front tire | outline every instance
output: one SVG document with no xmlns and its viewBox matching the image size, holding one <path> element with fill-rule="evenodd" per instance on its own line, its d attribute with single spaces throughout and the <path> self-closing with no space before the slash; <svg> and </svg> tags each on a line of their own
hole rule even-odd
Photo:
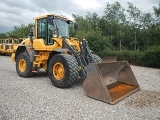
<svg viewBox="0 0 160 120">
<path fill-rule="evenodd" d="M 31 77 L 33 75 L 32 70 L 32 63 L 30 62 L 29 55 L 26 53 L 22 53 L 20 54 L 19 54 L 16 60 L 16 70 L 19 76 L 24 78 Z"/>
<path fill-rule="evenodd" d="M 54 56 L 53 56 L 50 61 L 49 64 L 48 69 L 49 77 L 53 85 L 59 88 L 67 88 L 71 86 L 77 82 L 78 77 L 79 73 L 78 72 L 78 64 L 75 58 L 75 57 L 72 56 L 67 54 L 59 54 Z"/>
<path fill-rule="evenodd" d="M 94 54 L 92 54 L 92 56 L 96 63 L 100 63 L 102 60 L 98 55 Z"/>
</svg>

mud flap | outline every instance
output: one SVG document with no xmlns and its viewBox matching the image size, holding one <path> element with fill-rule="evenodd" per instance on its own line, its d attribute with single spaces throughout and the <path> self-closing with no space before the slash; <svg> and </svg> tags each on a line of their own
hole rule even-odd
<svg viewBox="0 0 160 120">
<path fill-rule="evenodd" d="M 128 62 L 126 61 L 112 61 L 108 62 L 104 62 L 96 64 L 94 63 L 90 63 L 87 68 L 87 77 L 84 82 L 83 84 L 84 90 L 88 96 L 89 96 L 95 99 L 106 102 L 112 104 L 114 104 L 118 102 L 128 96 L 129 96 L 140 89 L 139 85 L 132 71 Z"/>
</svg>

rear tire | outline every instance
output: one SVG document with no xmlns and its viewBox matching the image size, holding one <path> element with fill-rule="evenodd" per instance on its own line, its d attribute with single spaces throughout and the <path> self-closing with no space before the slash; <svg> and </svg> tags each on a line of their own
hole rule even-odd
<svg viewBox="0 0 160 120">
<path fill-rule="evenodd" d="M 32 70 L 32 63 L 30 62 L 29 55 L 26 53 L 22 53 L 20 54 L 19 54 L 16 60 L 16 70 L 19 76 L 24 78 L 31 77 L 33 75 Z"/>
<path fill-rule="evenodd" d="M 92 54 L 93 59 L 97 62 L 95 63 L 100 63 L 102 60 L 98 55 L 94 54 Z"/>
<path fill-rule="evenodd" d="M 53 56 L 50 61 L 49 63 L 48 70 L 49 77 L 53 85 L 59 88 L 67 88 L 71 86 L 76 83 L 76 82 L 78 78 L 79 73 L 78 70 L 78 64 L 75 58 L 75 57 L 72 56 L 67 54 L 60 54 Z"/>
</svg>

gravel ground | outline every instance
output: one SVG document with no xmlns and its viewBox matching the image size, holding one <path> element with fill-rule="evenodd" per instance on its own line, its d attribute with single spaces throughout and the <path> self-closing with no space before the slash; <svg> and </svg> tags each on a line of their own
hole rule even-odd
<svg viewBox="0 0 160 120">
<path fill-rule="evenodd" d="M 74 119 L 74 120 L 78 119 L 83 120 L 160 120 L 160 69 L 147 68 L 143 67 L 131 66 L 134 73 L 141 87 L 141 90 L 114 105 L 110 105 L 106 103 L 92 99 L 86 96 L 82 86 L 82 82 L 68 89 L 60 89 L 53 86 L 45 72 L 40 73 L 34 77 L 30 78 L 20 78 L 17 74 L 15 68 L 15 63 L 11 62 L 10 57 L 6 56 L 0 56 L 0 120 L 24 120 L 28 119 L 29 120 L 34 119 L 41 120 L 45 119 L 49 120 L 58 119 L 58 120 L 65 119 L 69 120 Z"/>
</svg>

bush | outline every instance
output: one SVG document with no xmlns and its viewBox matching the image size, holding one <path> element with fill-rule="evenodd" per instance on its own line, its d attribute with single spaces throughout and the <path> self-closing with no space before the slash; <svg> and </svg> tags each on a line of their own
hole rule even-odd
<svg viewBox="0 0 160 120">
<path fill-rule="evenodd" d="M 143 52 L 137 51 L 113 51 L 107 50 L 96 53 L 103 58 L 106 57 L 116 57 L 118 61 L 119 60 L 127 60 L 130 64 L 144 66 L 151 67 L 155 67 L 160 68 L 160 46 L 154 46 Z"/>
<path fill-rule="evenodd" d="M 107 50 L 105 50 L 97 53 L 100 57 L 104 58 L 105 57 L 116 57 L 117 56 L 117 52 L 115 51 Z"/>
<path fill-rule="evenodd" d="M 141 60 L 143 56 L 143 53 L 138 51 L 110 51 L 107 50 L 100 52 L 97 54 L 103 58 L 106 57 L 117 57 L 117 60 L 123 61 L 121 60 L 127 60 L 130 64 L 141 65 L 142 65 L 143 62 Z"/>
<path fill-rule="evenodd" d="M 160 67 L 160 46 L 154 46 L 152 47 L 151 47 L 144 52 L 144 57 L 143 55 L 142 61 L 143 61 L 145 66 L 154 67 Z"/>
</svg>

